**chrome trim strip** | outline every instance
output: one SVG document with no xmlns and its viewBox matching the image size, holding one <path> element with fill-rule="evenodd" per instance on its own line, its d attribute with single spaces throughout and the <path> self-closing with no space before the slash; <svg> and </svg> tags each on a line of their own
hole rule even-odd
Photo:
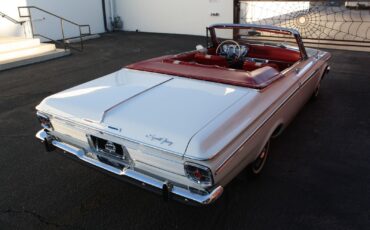
<svg viewBox="0 0 370 230">
<path fill-rule="evenodd" d="M 165 181 L 160 181 L 158 180 L 128 168 L 121 170 L 88 157 L 85 154 L 85 150 L 81 149 L 75 147 L 62 142 L 56 140 L 52 140 L 51 144 L 60 149 L 73 155 L 83 161 L 90 164 L 102 169 L 110 172 L 119 176 L 124 176 L 135 180 L 140 182 L 151 186 L 162 191 L 164 183 L 165 184 L 169 182 Z M 222 195 L 223 191 L 223 187 L 219 186 L 215 188 L 209 193 L 205 195 L 202 195 L 190 192 L 189 190 L 182 188 L 178 186 L 174 186 L 170 192 L 178 196 L 182 197 L 186 201 L 191 201 L 195 202 L 199 204 L 209 204 L 215 201 Z M 36 137 L 43 142 L 50 136 L 43 129 L 36 133 Z"/>
<path fill-rule="evenodd" d="M 171 80 L 173 80 L 173 78 L 170 78 L 160 83 L 146 89 L 136 94 L 135 94 L 128 98 L 122 101 L 121 101 L 105 110 L 102 115 L 102 117 L 100 121 L 100 123 L 103 123 L 104 121 L 104 119 L 107 113 L 118 106 L 144 93 L 150 90 L 167 82 Z"/>
</svg>

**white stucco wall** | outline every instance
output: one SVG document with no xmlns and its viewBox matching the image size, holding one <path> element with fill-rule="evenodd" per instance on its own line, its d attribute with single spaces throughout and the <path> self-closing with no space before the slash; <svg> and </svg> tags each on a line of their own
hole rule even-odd
<svg viewBox="0 0 370 230">
<path fill-rule="evenodd" d="M 24 32 L 23 27 L 13 23 L 4 18 L 0 17 L 0 36 L 24 36 Z M 0 12 L 4 13 L 17 20 L 20 20 L 18 16 L 18 11 L 17 7 L 22 5 L 26 5 L 26 0 L 0 0 Z"/>
<path fill-rule="evenodd" d="M 112 2 L 115 7 L 114 11 L 115 15 L 122 18 L 124 25 L 124 30 L 133 31 L 137 30 L 145 32 L 173 33 L 182 34 L 187 34 L 204 35 L 206 26 L 216 23 L 233 21 L 233 0 L 157 0 L 153 1 L 143 0 L 106 0 L 108 28 L 110 28 L 110 3 Z M 104 31 L 102 8 L 101 0 L 13 0 L 0 0 L 0 11 L 19 20 L 17 8 L 19 6 L 33 5 L 41 8 L 80 24 L 90 24 L 92 33 L 100 33 Z M 35 20 L 33 21 L 35 32 L 54 39 L 61 39 L 62 35 L 60 29 L 60 21 L 36 10 L 31 10 Z M 0 17 L 0 36 L 20 36 L 25 35 L 22 27 L 14 24 Z M 67 37 L 79 35 L 76 27 L 65 23 L 65 33 Z M 220 16 L 211 16 L 211 13 L 218 13 Z"/>
<path fill-rule="evenodd" d="M 92 33 L 100 33 L 104 32 L 102 5 L 101 0 L 23 0 L 0 0 L 0 11 L 19 20 L 17 8 L 19 6 L 36 6 L 60 16 L 80 24 L 90 24 Z M 62 37 L 60 27 L 60 21 L 36 10 L 32 10 L 32 14 L 34 15 L 34 20 L 33 22 L 35 31 L 48 37 L 55 39 L 61 39 Z M 17 36 L 22 35 L 22 28 L 0 17 L 0 36 Z M 67 36 L 78 36 L 78 30 L 74 27 L 65 22 L 65 32 Z"/>
<path fill-rule="evenodd" d="M 224 22 L 229 23 L 233 23 L 233 0 L 157 0 L 153 1 L 143 0 L 116 0 L 116 14 L 122 18 L 124 30 L 131 31 L 139 30 L 145 32 L 173 33 L 180 34 L 184 34 L 205 35 L 205 28 L 211 24 Z M 219 13 L 219 16 L 211 16 L 211 13 Z"/>
</svg>

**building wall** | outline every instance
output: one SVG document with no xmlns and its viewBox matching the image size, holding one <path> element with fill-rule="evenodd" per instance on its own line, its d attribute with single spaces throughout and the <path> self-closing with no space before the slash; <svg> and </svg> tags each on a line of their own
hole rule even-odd
<svg viewBox="0 0 370 230">
<path fill-rule="evenodd" d="M 0 17 L 0 37 L 5 36 L 23 36 L 25 35 L 23 27 L 13 23 L 4 18 Z M 4 13 L 13 18 L 17 20 L 19 20 L 17 7 L 20 6 L 26 5 L 26 0 L 0 0 L 0 12 Z"/>
<path fill-rule="evenodd" d="M 79 24 L 90 24 L 92 33 L 100 33 L 104 32 L 102 5 L 101 0 L 43 0 L 0 0 L 0 11 L 19 20 L 17 6 L 36 6 L 40 8 L 51 12 L 62 17 L 70 20 Z M 60 27 L 60 20 L 49 16 L 36 10 L 32 10 L 31 12 L 34 17 L 33 23 L 35 32 L 39 33 L 54 39 L 61 39 L 62 35 Z M 14 24 L 0 17 L 0 36 L 19 36 L 24 34 L 22 27 Z M 64 29 L 67 36 L 78 36 L 78 29 L 68 23 L 64 23 Z"/>
<path fill-rule="evenodd" d="M 110 5 L 113 4 L 115 16 L 120 16 L 124 24 L 124 30 L 133 31 L 168 33 L 205 35 L 205 27 L 211 24 L 223 22 L 231 23 L 233 20 L 233 0 L 158 0 L 154 1 L 142 0 L 106 0 L 106 10 L 108 27 L 110 28 Z M 101 0 L 62 0 L 0 0 L 0 11 L 18 20 L 25 20 L 19 18 L 17 7 L 20 6 L 33 5 L 80 24 L 89 24 L 93 33 L 100 33 L 104 32 L 102 8 Z M 35 33 L 38 33 L 54 39 L 61 39 L 60 20 L 49 16 L 36 10 L 32 10 L 34 29 Z M 24 36 L 25 32 L 23 27 L 26 27 L 26 31 L 30 31 L 28 23 L 22 27 L 6 20 L 0 17 L 0 36 Z M 68 23 L 64 23 L 64 29 L 66 37 L 73 37 L 78 35 L 77 27 L 72 26 Z M 218 16 L 211 16 L 211 13 L 218 13 Z"/>
<path fill-rule="evenodd" d="M 153 1 L 143 0 L 116 0 L 116 15 L 121 17 L 123 21 L 123 30 L 129 31 L 133 31 L 137 30 L 145 32 L 173 33 L 180 34 L 184 34 L 205 35 L 205 29 L 208 25 L 216 23 L 233 23 L 233 0 L 157 0 Z M 220 16 L 211 16 L 211 13 L 218 13 Z"/>
</svg>

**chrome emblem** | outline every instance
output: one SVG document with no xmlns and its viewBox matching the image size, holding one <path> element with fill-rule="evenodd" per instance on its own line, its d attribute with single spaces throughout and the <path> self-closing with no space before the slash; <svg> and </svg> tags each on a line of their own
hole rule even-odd
<svg viewBox="0 0 370 230">
<path fill-rule="evenodd" d="M 161 143 L 159 144 L 168 144 L 166 145 L 170 146 L 174 143 L 166 138 L 162 137 L 157 137 L 157 136 L 152 134 L 148 134 L 148 135 L 145 136 L 150 139 L 152 141 L 157 141 Z"/>
<path fill-rule="evenodd" d="M 116 148 L 114 143 L 110 141 L 107 141 L 105 145 L 105 151 L 109 153 L 116 153 Z"/>
</svg>

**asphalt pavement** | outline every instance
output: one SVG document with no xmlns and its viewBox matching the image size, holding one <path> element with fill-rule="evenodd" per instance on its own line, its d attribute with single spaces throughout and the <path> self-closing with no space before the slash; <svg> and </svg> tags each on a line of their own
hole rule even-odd
<svg viewBox="0 0 370 230">
<path fill-rule="evenodd" d="M 264 173 L 257 179 L 250 178 L 244 171 L 229 184 L 220 200 L 208 207 L 191 207 L 173 201 L 164 202 L 161 197 L 81 165 L 55 152 L 48 153 L 33 136 L 40 128 L 35 115 L 35 107 L 44 97 L 84 82 L 113 72 L 128 64 L 145 59 L 194 49 L 196 44 L 204 43 L 204 38 L 192 36 L 124 32 L 103 35 L 100 39 L 86 41 L 84 53 L 75 52 L 70 56 L 51 61 L 0 72 L 0 229 L 203 229 L 369 229 L 370 221 L 370 53 L 332 50 L 331 72 L 323 82 L 318 100 L 308 102 L 284 133 L 272 142 L 270 155 Z"/>
</svg>

